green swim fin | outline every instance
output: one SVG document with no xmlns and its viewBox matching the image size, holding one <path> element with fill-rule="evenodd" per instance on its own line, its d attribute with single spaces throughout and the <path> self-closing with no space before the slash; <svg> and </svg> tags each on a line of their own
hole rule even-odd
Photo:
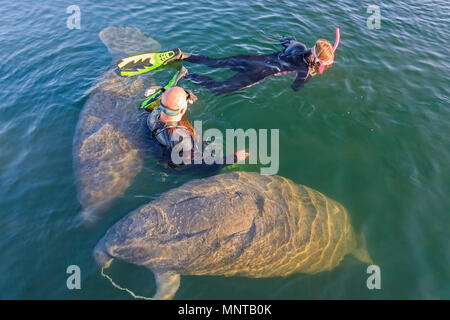
<svg viewBox="0 0 450 320">
<path fill-rule="evenodd" d="M 142 102 L 140 107 L 141 109 L 145 109 L 147 111 L 151 111 L 156 107 L 157 107 L 159 100 L 164 92 L 165 91 L 174 86 L 178 83 L 179 80 L 186 76 L 187 72 L 187 69 L 183 66 L 182 66 L 166 85 L 155 92 Z"/>
<path fill-rule="evenodd" d="M 117 62 L 117 67 L 120 69 L 119 72 L 120 75 L 130 77 L 140 74 L 148 72 L 168 63 L 169 62 L 175 60 L 180 59 L 182 55 L 182 51 L 177 48 L 168 51 L 149 53 L 140 54 L 128 57 L 122 59 Z"/>
<path fill-rule="evenodd" d="M 224 167 L 220 170 L 220 173 L 224 173 L 238 171 L 245 171 L 242 164 L 235 163 Z"/>
</svg>

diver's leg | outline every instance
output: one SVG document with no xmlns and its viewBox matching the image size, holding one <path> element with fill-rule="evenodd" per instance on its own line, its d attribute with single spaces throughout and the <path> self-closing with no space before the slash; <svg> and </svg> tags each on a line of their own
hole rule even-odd
<svg viewBox="0 0 450 320">
<path fill-rule="evenodd" d="M 215 87 L 211 89 L 215 95 L 225 94 L 234 92 L 244 88 L 250 87 L 260 82 L 266 78 L 269 74 L 266 69 L 254 67 L 256 68 L 250 71 L 239 72 L 233 76 L 215 86 Z"/>
<path fill-rule="evenodd" d="M 199 85 L 203 86 L 212 91 L 213 89 L 214 88 L 221 84 L 220 83 L 213 79 L 207 76 L 202 75 L 193 73 L 188 73 L 185 79 L 189 80 Z"/>
<path fill-rule="evenodd" d="M 228 68 L 235 71 L 244 71 L 252 69 L 253 64 L 260 59 L 258 55 L 239 55 L 227 57 L 219 58 L 214 58 L 204 55 L 192 54 L 182 60 L 193 63 L 202 64 L 212 68 Z"/>
<path fill-rule="evenodd" d="M 218 82 L 211 78 L 206 76 L 195 74 L 189 73 L 186 78 L 197 84 L 204 86 L 216 95 L 219 95 L 233 92 L 243 88 L 251 86 L 263 80 L 264 78 L 261 73 L 239 72 L 238 73 L 226 80 L 222 82 Z"/>
</svg>

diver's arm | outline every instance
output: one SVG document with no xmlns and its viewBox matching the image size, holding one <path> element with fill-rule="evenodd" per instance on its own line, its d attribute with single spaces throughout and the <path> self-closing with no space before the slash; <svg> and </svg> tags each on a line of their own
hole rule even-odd
<svg viewBox="0 0 450 320">
<path fill-rule="evenodd" d="M 303 56 L 306 54 L 310 54 L 310 49 L 308 49 L 306 45 L 300 42 L 293 40 L 289 40 L 289 42 L 283 43 L 282 44 L 286 47 L 283 51 L 283 55 L 286 56 Z"/>
<path fill-rule="evenodd" d="M 196 155 L 201 157 L 202 161 L 202 166 L 215 170 L 223 168 L 236 163 L 240 162 L 244 160 L 248 157 L 248 153 L 244 150 L 236 151 L 232 157 L 231 163 L 227 163 L 227 160 L 228 156 L 223 154 L 222 155 L 222 163 L 213 163 L 207 164 L 205 158 L 205 156 L 212 156 L 206 152 L 206 155 L 204 151 L 209 145 L 212 145 L 216 142 L 212 141 L 212 142 L 203 141 L 202 146 L 202 151 L 200 155 Z M 192 156 L 194 160 L 195 153 L 200 153 L 200 150 L 197 149 L 193 151 Z M 219 145 L 217 149 L 221 149 L 221 145 L 220 147 Z M 211 158 L 209 162 L 214 159 Z"/>
<path fill-rule="evenodd" d="M 293 82 L 291 86 L 291 88 L 295 91 L 299 91 L 309 79 L 309 72 L 305 77 L 301 75 L 297 72 L 296 77 Z"/>
</svg>

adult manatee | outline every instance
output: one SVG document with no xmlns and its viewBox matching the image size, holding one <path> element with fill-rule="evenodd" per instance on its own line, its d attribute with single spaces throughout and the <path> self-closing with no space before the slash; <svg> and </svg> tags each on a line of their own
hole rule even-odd
<svg viewBox="0 0 450 320">
<path fill-rule="evenodd" d="M 144 82 L 142 77 L 124 78 L 118 76 L 112 69 L 103 74 L 97 84 L 92 90 L 86 103 L 80 115 L 73 141 L 73 161 L 79 201 L 83 209 L 82 214 L 87 220 L 93 220 L 108 207 L 115 198 L 123 194 L 130 185 L 134 177 L 141 171 L 144 157 L 144 151 L 148 146 L 150 138 L 145 119 L 147 115 L 137 107 L 143 96 Z M 109 27 L 99 33 L 100 38 L 114 58 L 149 51 L 160 51 L 160 45 L 154 39 L 147 37 L 139 30 L 127 27 Z"/>
<path fill-rule="evenodd" d="M 262 176 L 256 173 L 234 172 L 198 180 L 194 180 L 164 194 L 159 198 L 129 214 L 110 228 L 94 249 L 94 256 L 100 265 L 107 267 L 114 258 L 121 259 L 127 262 L 148 267 L 154 272 L 158 288 L 154 299 L 171 299 L 179 287 L 180 275 L 201 275 L 263 277 L 274 277 L 285 276 L 298 272 L 311 274 L 335 268 L 348 253 L 354 254 L 361 261 L 369 263 L 370 257 L 364 245 L 358 242 L 347 211 L 341 204 L 306 186 L 297 185 L 286 178 L 275 176 Z"/>
</svg>

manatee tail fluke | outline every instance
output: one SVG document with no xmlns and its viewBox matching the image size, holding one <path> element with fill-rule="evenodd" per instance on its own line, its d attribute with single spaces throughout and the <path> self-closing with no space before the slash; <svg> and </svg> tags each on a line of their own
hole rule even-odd
<svg viewBox="0 0 450 320">
<path fill-rule="evenodd" d="M 157 291 L 153 298 L 159 300 L 168 300 L 173 298 L 178 289 L 180 285 L 180 275 L 173 272 L 161 272 L 153 271 L 154 273 L 157 286 Z"/>
<path fill-rule="evenodd" d="M 151 71 L 172 61 L 181 59 L 183 55 L 182 51 L 177 48 L 171 50 L 162 52 L 155 52 L 140 54 L 128 57 L 122 59 L 117 62 L 117 66 L 120 70 L 120 75 L 129 77 L 144 73 Z"/>
<path fill-rule="evenodd" d="M 125 56 L 129 56 L 144 52 L 156 52 L 161 50 L 161 45 L 154 39 L 144 34 L 141 30 L 130 27 L 116 27 L 112 26 L 104 29 L 99 33 L 99 37 L 108 49 L 115 59 Z"/>
<path fill-rule="evenodd" d="M 361 234 L 357 236 L 357 246 L 355 250 L 352 253 L 355 258 L 364 263 L 371 265 L 373 264 L 373 261 L 367 249 L 365 237 L 361 232 Z"/>
</svg>

